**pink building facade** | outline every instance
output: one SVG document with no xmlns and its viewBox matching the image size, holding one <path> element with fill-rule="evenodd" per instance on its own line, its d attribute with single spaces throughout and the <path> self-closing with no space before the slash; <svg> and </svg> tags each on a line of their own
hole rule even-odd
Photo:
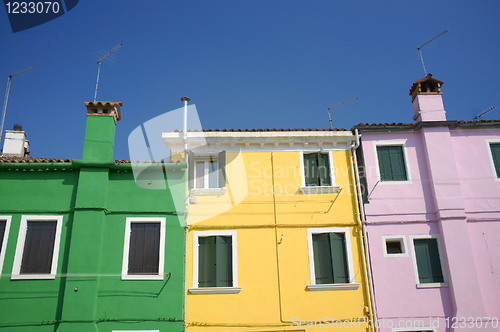
<svg viewBox="0 0 500 332">
<path fill-rule="evenodd" d="M 378 330 L 382 332 L 417 331 L 500 331 L 500 187 L 500 121 L 447 121 L 441 91 L 442 82 L 429 75 L 414 83 L 410 90 L 414 111 L 414 124 L 360 124 L 353 129 L 361 134 L 361 143 L 356 152 L 363 198 L 365 233 L 369 263 L 371 267 L 371 285 Z"/>
</svg>

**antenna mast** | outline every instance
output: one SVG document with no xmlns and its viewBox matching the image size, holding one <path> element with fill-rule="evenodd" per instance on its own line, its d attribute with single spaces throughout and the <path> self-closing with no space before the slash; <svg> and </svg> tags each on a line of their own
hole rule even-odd
<svg viewBox="0 0 500 332">
<path fill-rule="evenodd" d="M 332 121 L 331 116 L 330 109 L 341 105 L 358 99 L 358 97 L 351 99 L 335 105 L 327 108 L 328 109 L 329 121 L 330 125 L 330 129 L 332 129 Z"/>
<path fill-rule="evenodd" d="M 30 70 L 34 68 L 34 66 L 27 69 L 23 70 L 19 72 L 9 76 L 8 81 L 4 102 L 0 127 L 0 141 L 1 143 L 1 138 L 3 134 L 3 130 L 6 113 L 8 99 L 10 90 L 11 80 L 13 76 L 20 74 L 26 71 Z"/>
<path fill-rule="evenodd" d="M 122 44 L 120 44 L 111 51 L 108 53 L 103 57 L 99 60 L 97 61 L 98 65 L 98 71 L 96 85 L 94 99 L 94 103 L 96 100 L 96 98 L 98 86 L 100 72 L 100 68 L 101 66 L 102 60 L 108 56 L 116 50 L 122 46 Z"/>
<path fill-rule="evenodd" d="M 420 56 L 424 71 L 425 75 L 427 75 L 427 74 L 424 63 L 422 55 L 420 49 L 424 46 L 436 39 L 445 33 L 449 31 L 449 29 L 448 29 L 443 32 L 425 43 L 420 46 L 417 47 L 417 49 L 419 52 Z"/>
<path fill-rule="evenodd" d="M 478 119 L 484 115 L 488 113 L 497 107 L 492 106 L 494 107 L 491 107 L 483 112 L 473 117 L 473 120 L 477 120 Z"/>
</svg>

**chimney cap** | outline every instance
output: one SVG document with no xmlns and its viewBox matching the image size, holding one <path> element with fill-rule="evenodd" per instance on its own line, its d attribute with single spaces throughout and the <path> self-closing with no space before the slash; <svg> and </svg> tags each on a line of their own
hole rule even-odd
<svg viewBox="0 0 500 332">
<path fill-rule="evenodd" d="M 13 129 L 13 131 L 22 131 L 22 125 L 19 124 L 19 123 L 15 123 L 17 124 L 14 124 Z"/>
<path fill-rule="evenodd" d="M 412 103 L 418 93 L 419 94 L 441 94 L 443 93 L 439 90 L 443 84 L 443 82 L 433 78 L 431 73 L 428 73 L 424 78 L 417 81 L 413 83 L 412 87 L 410 89 L 409 93 L 412 97 Z M 425 87 L 432 86 L 432 90 L 435 90 L 433 91 L 422 91 L 422 90 L 423 85 Z"/>
<path fill-rule="evenodd" d="M 190 98 L 186 96 L 184 97 L 183 97 L 179 100 L 184 101 L 190 101 Z"/>
<path fill-rule="evenodd" d="M 108 116 L 112 115 L 115 119 L 115 123 L 121 119 L 121 114 L 120 107 L 122 106 L 122 102 L 100 101 L 94 102 L 85 102 L 87 109 L 87 115 L 103 115 Z M 101 113 L 97 112 L 100 110 L 104 110 L 107 112 Z"/>
</svg>

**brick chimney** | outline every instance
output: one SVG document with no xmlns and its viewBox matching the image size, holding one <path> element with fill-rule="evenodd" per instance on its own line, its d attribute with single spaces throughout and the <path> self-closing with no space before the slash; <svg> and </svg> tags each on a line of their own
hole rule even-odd
<svg viewBox="0 0 500 332">
<path fill-rule="evenodd" d="M 426 77 L 413 83 L 409 93 L 412 97 L 412 101 L 415 114 L 413 118 L 416 122 L 435 121 L 446 121 L 446 113 L 443 106 L 441 87 L 444 83 L 436 79 L 432 78 L 432 74 L 428 73 Z"/>
<path fill-rule="evenodd" d="M 114 144 L 116 124 L 121 118 L 120 108 L 123 104 L 120 102 L 99 101 L 97 102 L 85 102 L 87 110 L 87 119 L 83 155 L 82 159 L 86 161 L 101 162 L 109 162 L 113 161 Z"/>
<path fill-rule="evenodd" d="M 13 130 L 6 130 L 5 133 L 4 146 L 2 152 L 2 156 L 11 156 L 24 157 L 29 154 L 29 142 L 26 138 L 26 133 L 22 130 L 22 126 L 16 123 Z"/>
</svg>

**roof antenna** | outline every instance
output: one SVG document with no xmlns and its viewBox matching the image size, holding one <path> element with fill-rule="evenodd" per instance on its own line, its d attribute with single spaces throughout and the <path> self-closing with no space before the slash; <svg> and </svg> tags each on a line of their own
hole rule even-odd
<svg viewBox="0 0 500 332">
<path fill-rule="evenodd" d="M 0 143 L 3 134 L 3 130 L 6 113 L 8 99 L 10 90 L 11 80 L 13 76 L 17 75 L 32 69 L 35 67 L 33 65 L 33 67 L 26 69 L 14 74 L 9 76 L 7 88 L 4 101 L 4 106 L 3 106 L 1 122 L 0 127 Z"/>
<path fill-rule="evenodd" d="M 495 109 L 497 107 L 492 106 L 494 107 L 491 107 L 479 114 L 473 117 L 473 120 L 477 120 L 484 115 Z"/>
<path fill-rule="evenodd" d="M 96 85 L 94 99 L 94 103 L 96 100 L 96 98 L 98 86 L 100 71 L 100 69 L 102 60 L 108 56 L 116 50 L 122 46 L 122 44 L 120 44 L 111 51 L 108 53 L 103 57 L 99 60 L 97 61 L 98 65 L 98 71 Z"/>
<path fill-rule="evenodd" d="M 424 71 L 425 75 L 427 75 L 427 74 L 424 63 L 422 55 L 420 50 L 422 47 L 436 39 L 445 33 L 449 31 L 449 29 L 448 29 L 443 32 L 425 43 L 420 46 L 417 47 L 417 49 L 419 52 L 420 56 Z"/>
<path fill-rule="evenodd" d="M 328 109 L 329 121 L 330 125 L 330 129 L 332 129 L 332 121 L 331 116 L 330 109 L 341 105 L 358 99 L 358 97 L 351 99 L 335 105 L 327 108 Z"/>
</svg>

